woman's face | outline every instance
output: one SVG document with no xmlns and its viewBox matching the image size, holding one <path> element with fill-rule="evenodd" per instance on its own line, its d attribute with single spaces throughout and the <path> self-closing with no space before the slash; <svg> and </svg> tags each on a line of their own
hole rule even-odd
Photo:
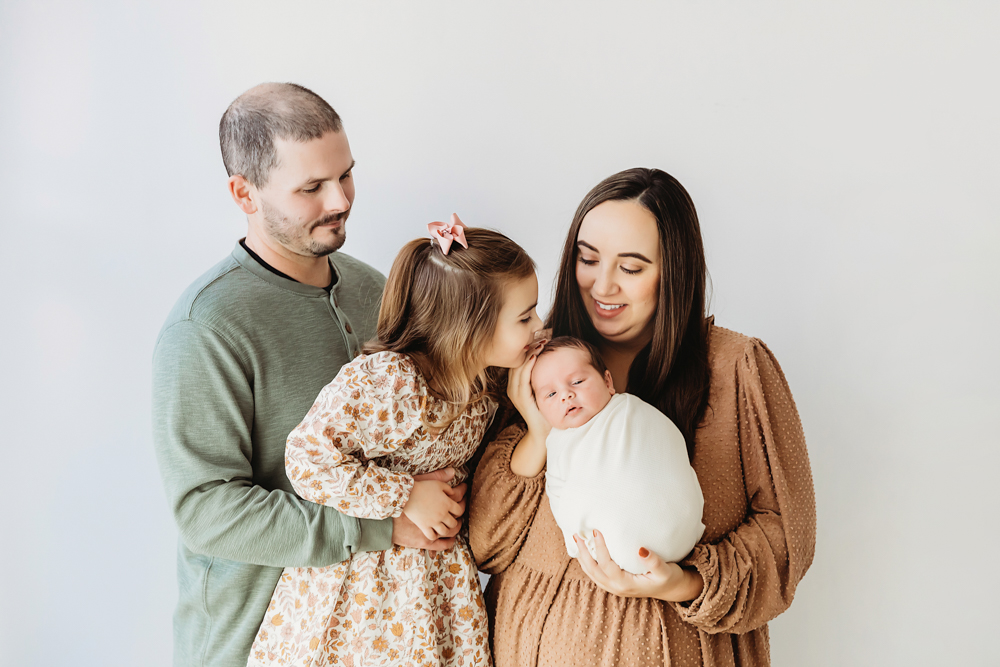
<svg viewBox="0 0 1000 667">
<path fill-rule="evenodd" d="M 576 277 L 583 303 L 596 330 L 611 343 L 645 345 L 652 337 L 653 322 L 658 302 L 660 277 L 660 247 L 656 222 L 652 213 L 634 201 L 613 200 L 604 202 L 591 210 L 582 221 L 577 238 Z"/>
</svg>

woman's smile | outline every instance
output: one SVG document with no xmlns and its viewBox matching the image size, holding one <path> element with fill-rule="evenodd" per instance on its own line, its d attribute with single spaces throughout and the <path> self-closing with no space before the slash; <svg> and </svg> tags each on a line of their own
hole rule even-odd
<svg viewBox="0 0 1000 667">
<path fill-rule="evenodd" d="M 620 314 L 627 304 L 609 304 L 596 299 L 594 299 L 596 314 L 601 317 L 608 318 L 612 318 Z"/>
</svg>

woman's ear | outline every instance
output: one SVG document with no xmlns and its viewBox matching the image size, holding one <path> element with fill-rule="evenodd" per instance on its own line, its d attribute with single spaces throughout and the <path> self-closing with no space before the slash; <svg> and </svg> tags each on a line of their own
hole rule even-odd
<svg viewBox="0 0 1000 667">
<path fill-rule="evenodd" d="M 606 386 L 607 386 L 612 396 L 615 392 L 612 376 L 609 370 L 605 370 L 604 378 Z"/>
<path fill-rule="evenodd" d="M 244 176 L 238 174 L 230 177 L 228 181 L 228 187 L 231 195 L 234 201 L 237 205 L 245 214 L 250 215 L 257 212 L 257 206 L 255 201 L 256 189 L 248 182 Z"/>
</svg>

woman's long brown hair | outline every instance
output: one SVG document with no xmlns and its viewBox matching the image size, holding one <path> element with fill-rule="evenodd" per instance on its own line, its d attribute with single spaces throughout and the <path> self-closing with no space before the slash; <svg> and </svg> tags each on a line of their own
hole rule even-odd
<svg viewBox="0 0 1000 667">
<path fill-rule="evenodd" d="M 522 248 L 503 234 L 483 228 L 465 228 L 468 249 L 453 243 L 447 256 L 429 237 L 412 240 L 402 248 L 392 265 L 383 294 L 377 326 L 377 339 L 364 346 L 365 354 L 387 350 L 408 355 L 419 369 L 432 394 L 449 404 L 442 415 L 424 415 L 424 423 L 433 430 L 445 429 L 467 406 L 488 394 L 498 394 L 505 374 L 482 369 L 483 358 L 493 338 L 507 285 L 534 274 L 534 263 Z"/>
<path fill-rule="evenodd" d="M 552 327 L 554 336 L 567 335 L 581 338 L 602 349 L 604 341 L 593 325 L 581 298 L 576 276 L 578 234 L 584 217 L 600 203 L 615 200 L 634 201 L 648 210 L 656 219 L 661 255 L 659 292 L 652 339 L 638 354 L 629 368 L 627 391 L 652 404 L 675 423 L 685 438 L 690 458 L 693 452 L 694 434 L 708 404 L 710 373 L 708 358 L 708 323 L 705 317 L 706 265 L 700 227 L 693 202 L 684 187 L 669 174 L 657 169 L 635 168 L 614 174 L 594 187 L 581 202 L 571 224 L 561 258 L 554 301 L 546 326 Z"/>
</svg>

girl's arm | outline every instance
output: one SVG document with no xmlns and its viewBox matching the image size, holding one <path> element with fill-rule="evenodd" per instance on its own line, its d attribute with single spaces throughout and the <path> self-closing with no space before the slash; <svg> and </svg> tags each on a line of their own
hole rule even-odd
<svg viewBox="0 0 1000 667">
<path fill-rule="evenodd" d="M 383 355 L 372 355 L 345 366 L 334 380 L 322 390 L 308 415 L 289 435 L 286 445 L 286 471 L 296 493 L 306 500 L 335 508 L 344 514 L 361 518 L 386 518 L 401 516 L 415 482 L 410 475 L 395 472 L 358 457 L 369 459 L 394 451 L 410 438 L 419 425 L 423 397 L 418 394 L 415 381 Z M 420 482 L 420 484 L 445 484 L 441 482 Z"/>
<path fill-rule="evenodd" d="M 758 628 L 785 610 L 791 602 L 797 585 L 812 562 L 815 543 L 815 502 L 811 471 L 803 432 L 797 411 L 785 378 L 775 358 L 762 342 L 753 338 L 736 366 L 739 434 L 745 490 L 750 503 L 748 514 L 741 525 L 714 544 L 699 544 L 682 564 L 696 569 L 704 581 L 702 594 L 688 604 L 673 604 L 682 619 L 708 633 L 743 633 Z"/>
<path fill-rule="evenodd" d="M 527 535 L 543 497 L 545 488 L 545 477 L 542 473 L 528 479 L 511 470 L 511 456 L 527 429 L 516 423 L 505 429 L 486 449 L 474 475 L 469 507 L 469 542 L 479 568 L 493 575 L 507 568 L 515 559 Z"/>
</svg>

